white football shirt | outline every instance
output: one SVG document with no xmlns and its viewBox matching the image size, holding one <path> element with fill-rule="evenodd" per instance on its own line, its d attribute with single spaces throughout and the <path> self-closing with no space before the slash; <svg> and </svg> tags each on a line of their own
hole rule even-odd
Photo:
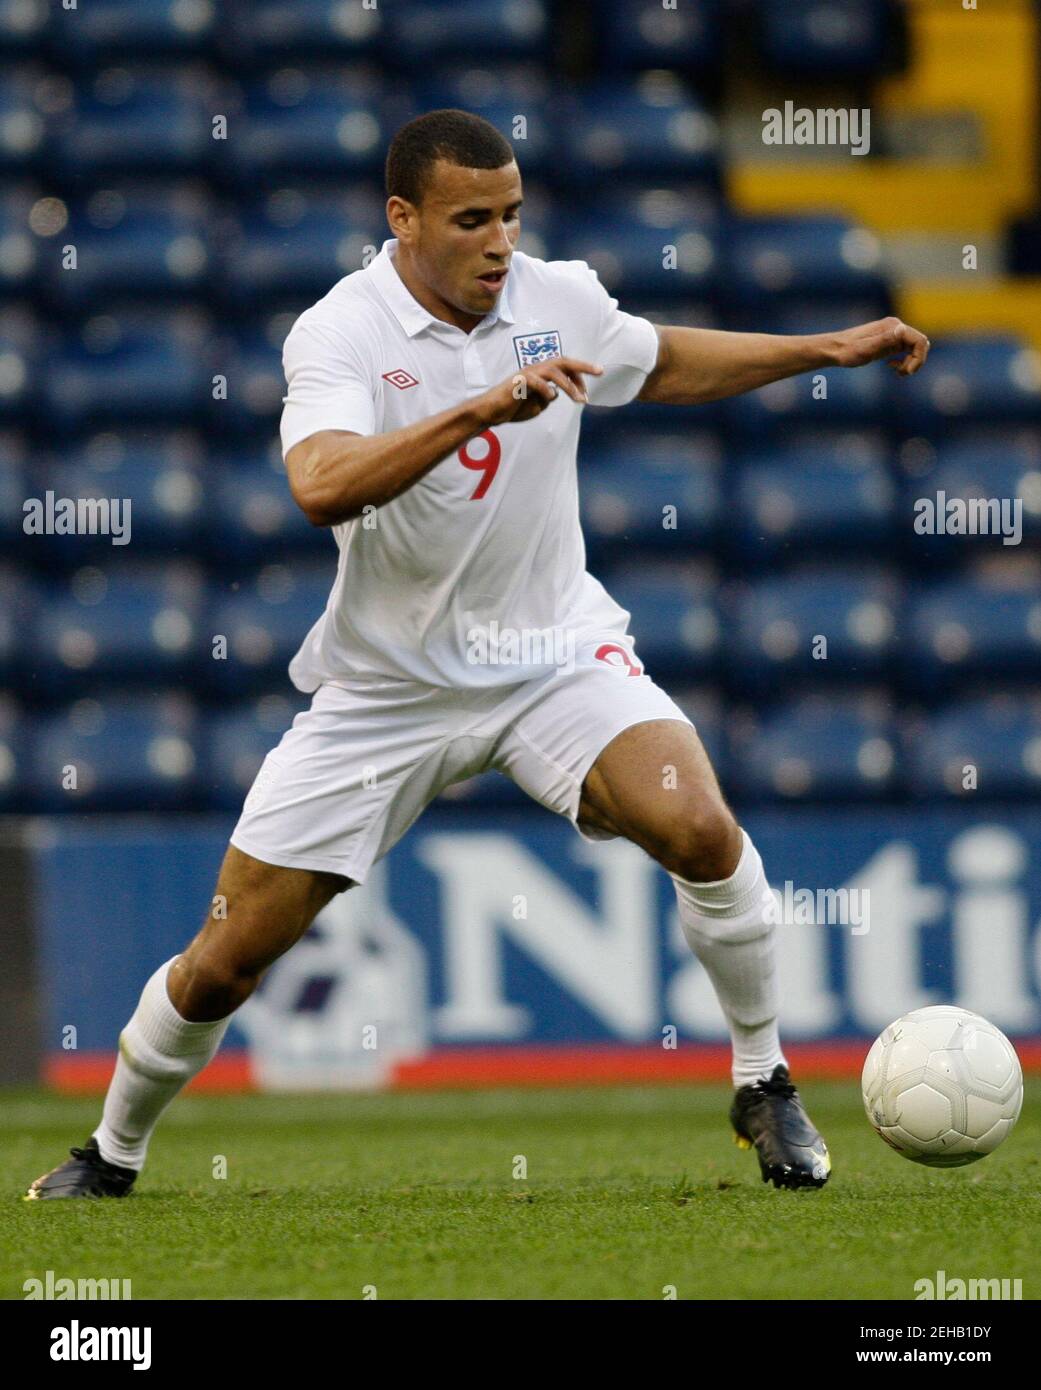
<svg viewBox="0 0 1041 1390">
<path fill-rule="evenodd" d="M 323 683 L 389 676 L 447 687 L 504 686 L 541 674 L 572 644 L 596 637 L 614 641 L 626 634 L 629 616 L 588 573 L 578 507 L 577 450 L 582 407 L 561 393 L 538 417 L 493 427 L 449 455 L 392 502 L 333 528 L 339 551 L 338 573 L 325 610 L 289 666 L 295 686 L 310 693 Z M 543 261 L 516 251 L 496 305 L 469 334 L 432 316 L 408 291 L 393 265 L 397 241 L 390 239 L 368 267 L 347 276 L 298 318 L 285 341 L 283 359 L 288 388 L 281 420 L 282 454 L 318 430 L 347 430 L 368 436 L 413 424 L 487 390 L 530 363 L 554 356 L 572 356 L 603 366 L 604 376 L 585 378 L 591 403 L 621 406 L 636 397 L 657 360 L 658 336 L 649 321 L 622 312 L 584 261 Z"/>
</svg>

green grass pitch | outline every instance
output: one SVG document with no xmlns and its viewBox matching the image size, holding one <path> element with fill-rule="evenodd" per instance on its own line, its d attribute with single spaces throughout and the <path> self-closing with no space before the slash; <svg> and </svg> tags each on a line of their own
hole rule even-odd
<svg viewBox="0 0 1041 1390">
<path fill-rule="evenodd" d="M 182 1097 L 163 1119 L 138 1191 L 127 1201 L 25 1203 L 19 1198 L 27 1183 L 87 1136 L 98 1115 L 98 1102 L 21 1091 L 0 1096 L 0 1148 L 6 1193 L 0 1206 L 0 1298 L 21 1299 L 29 1277 L 131 1278 L 134 1299 L 360 1299 L 373 1287 L 379 1299 L 662 1299 L 671 1285 L 679 1299 L 913 1299 L 915 1280 L 936 1275 L 1022 1279 L 1024 1300 L 1041 1296 L 1041 1083 L 1032 1081 L 1019 1125 L 999 1152 L 965 1169 L 933 1172 L 891 1153 L 867 1127 L 855 1083 L 805 1085 L 804 1100 L 833 1149 L 834 1177 L 824 1192 L 778 1192 L 761 1183 L 755 1158 L 733 1146 L 725 1116 L 730 1092 L 719 1086 L 529 1090 L 342 1096 Z M 227 1159 L 227 1178 L 213 1177 L 218 1155 Z"/>
</svg>

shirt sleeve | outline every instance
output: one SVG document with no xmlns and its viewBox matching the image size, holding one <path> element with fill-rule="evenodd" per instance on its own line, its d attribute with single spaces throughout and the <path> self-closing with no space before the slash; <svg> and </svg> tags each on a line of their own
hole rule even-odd
<svg viewBox="0 0 1041 1390">
<path fill-rule="evenodd" d="M 374 393 L 370 375 L 360 355 L 349 340 L 321 325 L 298 321 L 288 335 L 283 348 L 283 364 L 287 385 L 280 427 L 283 457 L 297 443 L 321 430 L 348 430 L 365 436 L 375 433 L 376 415 Z"/>
<path fill-rule="evenodd" d="M 585 378 L 590 404 L 601 406 L 619 406 L 629 403 L 637 396 L 657 362 L 659 343 L 655 327 L 647 320 L 624 312 L 601 285 L 595 271 L 586 267 L 593 282 L 599 316 L 597 337 L 592 359 L 604 368 L 603 376 Z"/>
</svg>

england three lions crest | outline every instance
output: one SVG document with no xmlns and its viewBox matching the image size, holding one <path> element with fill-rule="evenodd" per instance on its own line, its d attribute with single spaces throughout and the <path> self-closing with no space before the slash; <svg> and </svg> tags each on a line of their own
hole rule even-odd
<svg viewBox="0 0 1041 1390">
<path fill-rule="evenodd" d="M 563 355 L 559 331 L 550 331 L 534 334 L 517 336 L 513 339 L 519 366 L 523 369 Z"/>
</svg>

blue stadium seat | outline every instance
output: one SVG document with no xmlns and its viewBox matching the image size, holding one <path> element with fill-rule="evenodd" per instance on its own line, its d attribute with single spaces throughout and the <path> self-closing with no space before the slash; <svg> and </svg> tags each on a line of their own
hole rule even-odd
<svg viewBox="0 0 1041 1390">
<path fill-rule="evenodd" d="M 714 687 L 677 685 L 670 683 L 668 692 L 683 712 L 691 719 L 719 777 L 724 786 L 728 786 L 731 772 L 730 750 L 726 734 L 726 728 L 731 715 L 730 709 L 724 705 Z"/>
<path fill-rule="evenodd" d="M 176 4 L 170 0 L 90 0 L 71 9 L 65 9 L 59 4 L 54 7 L 54 22 L 50 42 L 54 52 L 63 62 L 86 67 L 112 59 L 123 61 L 148 60 L 158 56 L 168 59 L 191 58 L 203 53 L 217 31 L 218 8 L 204 0 L 189 0 Z"/>
<path fill-rule="evenodd" d="M 222 177 L 247 192 L 277 182 L 325 177 L 339 181 L 379 174 L 392 128 L 382 108 L 384 96 L 377 81 L 348 69 L 332 76 L 324 71 L 284 69 L 248 89 L 245 110 L 237 116 L 239 128 L 233 138 L 214 142 L 216 163 Z"/>
<path fill-rule="evenodd" d="M 700 680 L 716 671 L 721 647 L 720 620 L 717 607 L 716 580 L 700 567 L 646 562 L 612 566 L 601 578 L 611 596 L 632 615 L 629 630 L 635 641 L 636 655 L 653 676 L 670 672 L 683 681 Z"/>
<path fill-rule="evenodd" d="M 309 704 L 307 698 L 292 690 L 290 694 L 266 695 L 229 709 L 209 714 L 204 725 L 205 768 L 200 780 L 202 792 L 209 807 L 215 810 L 234 812 L 238 811 L 266 754 L 276 745 L 297 714 Z"/>
<path fill-rule="evenodd" d="M 888 290 L 881 287 L 878 295 L 869 294 L 855 299 L 840 299 L 809 297 L 805 299 L 769 299 L 744 308 L 731 316 L 731 326 L 742 330 L 787 334 L 813 334 L 838 330 L 873 321 L 890 314 L 892 307 Z"/>
<path fill-rule="evenodd" d="M 602 28 L 602 60 L 606 68 L 621 71 L 637 68 L 681 68 L 691 70 L 708 70 L 720 59 L 722 10 L 719 0 L 693 0 L 667 8 L 658 0 L 602 0 L 597 9 L 597 19 Z"/>
<path fill-rule="evenodd" d="M 455 59 L 472 60 L 476 53 L 485 61 L 537 59 L 545 52 L 550 36 L 549 12 L 545 0 L 452 0 L 450 17 L 438 0 L 414 0 L 406 6 L 388 6 L 384 53 L 390 62 L 421 71 L 433 63 Z"/>
<path fill-rule="evenodd" d="M 41 338 L 41 326 L 34 317 L 21 308 L 13 308 L 5 312 L 0 308 L 0 415 L 7 426 L 24 423 L 37 407 L 41 384 L 41 361 L 43 357 Z"/>
<path fill-rule="evenodd" d="M 761 21 L 761 45 L 764 58 L 775 67 L 789 73 L 815 77 L 848 78 L 872 74 L 880 68 L 885 54 L 887 27 L 893 12 L 888 0 L 803 0 L 795 6 L 788 0 L 757 0 Z"/>
<path fill-rule="evenodd" d="M 891 425 L 894 378 L 889 369 L 879 361 L 852 371 L 839 368 L 782 379 L 752 392 L 730 398 L 721 403 L 720 413 L 729 426 L 751 443 L 790 431 L 792 427 L 863 429 Z"/>
<path fill-rule="evenodd" d="M 929 718 L 910 718 L 906 725 L 904 754 L 911 793 L 918 799 L 960 798 L 968 800 L 1016 798 L 1036 800 L 1041 789 L 1041 704 L 1036 697 L 1006 692 L 957 702 L 932 713 Z"/>
<path fill-rule="evenodd" d="M 225 303 L 234 310 L 255 313 L 258 303 L 270 308 L 290 302 L 302 307 L 325 294 L 339 278 L 363 268 L 388 235 L 382 199 L 371 196 L 365 189 L 338 195 L 319 196 L 299 189 L 281 189 L 244 215 L 224 241 L 218 290 Z"/>
<path fill-rule="evenodd" d="M 898 740 L 888 700 L 870 694 L 840 698 L 808 695 L 760 715 L 748 714 L 730 721 L 733 761 L 732 780 L 736 796 L 759 800 L 804 801 L 875 801 L 892 796 L 898 785 Z"/>
<path fill-rule="evenodd" d="M 33 543 L 48 564 L 55 567 L 78 566 L 92 556 L 114 559 L 154 551 L 184 555 L 197 551 L 205 553 L 204 535 L 208 516 L 212 515 L 214 481 L 199 441 L 184 432 L 139 431 L 102 433 L 43 461 L 39 470 L 40 486 L 52 490 L 56 498 L 118 499 L 122 507 L 117 520 L 129 519 L 130 550 L 113 547 L 110 536 L 103 534 L 49 535 Z"/>
<path fill-rule="evenodd" d="M 40 257 L 40 244 L 31 233 L 30 219 L 36 198 L 30 187 L 12 183 L 5 186 L 0 185 L 0 244 L 4 249 L 4 254 L 0 256 L 0 292 L 3 296 L 26 295 L 31 291 Z M 63 213 L 60 203 L 56 199 L 50 206 L 57 210 L 57 220 L 61 220 Z"/>
<path fill-rule="evenodd" d="M 0 85 L 0 176 L 9 177 L 30 173 L 39 166 L 44 154 L 47 131 L 46 122 L 36 100 L 36 89 L 40 81 L 39 71 L 18 68 L 6 73 Z"/>
<path fill-rule="evenodd" d="M 605 82 L 579 93 L 561 113 L 561 129 L 567 166 L 561 165 L 561 176 L 584 184 L 599 183 L 608 178 L 626 177 L 643 181 L 664 177 L 691 180 L 718 178 L 719 136 L 716 123 L 681 80 L 671 73 L 651 72 L 630 83 Z"/>
<path fill-rule="evenodd" d="M 720 270 L 720 240 L 711 202 L 696 203 L 664 190 L 651 190 L 611 200 L 602 200 L 569 219 L 560 234 L 561 258 L 588 261 L 610 293 L 616 296 L 639 295 L 658 298 L 711 297 L 718 287 Z"/>
<path fill-rule="evenodd" d="M 77 314 L 96 309 L 108 310 L 121 300 L 161 299 L 187 299 L 204 296 L 213 270 L 206 202 L 196 194 L 167 192 L 129 192 L 113 189 L 96 192 L 75 210 L 62 239 L 76 246 L 76 269 L 65 269 L 56 254 L 49 257 L 42 279 L 51 304 L 59 314 Z"/>
<path fill-rule="evenodd" d="M 904 625 L 903 676 L 910 686 L 934 696 L 972 679 L 983 683 L 997 677 L 1036 679 L 1041 642 L 1041 585 L 1034 574 L 1030 556 L 1023 556 L 1023 565 L 916 586 L 911 592 Z"/>
<path fill-rule="evenodd" d="M 588 546 L 611 547 L 620 555 L 633 546 L 668 549 L 677 554 L 705 547 L 713 541 L 722 518 L 721 488 L 722 452 L 718 438 L 704 432 L 653 435 L 612 431 L 601 445 L 584 451 L 580 469 L 581 515 Z"/>
<path fill-rule="evenodd" d="M 198 319 L 138 311 L 127 315 L 100 315 L 88 322 L 77 336 L 66 338 L 64 345 L 48 359 L 42 385 L 41 413 L 49 430 L 71 431 L 111 422 L 121 428 L 145 421 L 152 425 L 162 422 L 185 426 L 208 412 L 213 404 L 213 371 L 206 360 L 211 343 Z"/>
<path fill-rule="evenodd" d="M 889 468 L 889 450 L 880 435 L 851 432 L 832 435 L 820 434 L 785 443 L 775 449 L 755 451 L 743 459 L 737 475 L 728 535 L 744 564 L 775 563 L 779 556 L 800 557 L 806 553 L 867 551 L 875 555 L 893 546 L 896 490 Z"/>
<path fill-rule="evenodd" d="M 1017 528 L 1026 542 L 1041 540 L 1041 432 L 1027 427 L 969 429 L 934 444 L 919 437 L 906 442 L 900 454 L 904 475 L 899 522 L 909 562 L 932 565 L 940 559 L 961 559 L 971 548 L 975 554 L 984 549 L 1001 551 L 1014 543 Z M 970 504 L 982 500 L 988 505 L 984 514 Z M 966 534 L 958 534 L 970 524 L 973 529 Z"/>
<path fill-rule="evenodd" d="M 420 110 L 447 108 L 463 109 L 482 117 L 493 125 L 513 144 L 517 161 L 524 177 L 554 173 L 558 156 L 557 119 L 549 81 L 544 71 L 536 66 L 511 64 L 479 66 L 471 62 L 466 65 L 439 69 L 430 74 L 417 75 L 416 98 Z M 528 191 L 525 187 L 525 212 L 527 208 Z"/>
<path fill-rule="evenodd" d="M 25 635 L 32 632 L 39 616 L 40 596 L 37 587 L 25 573 L 8 564 L 2 564 L 0 568 L 0 680 L 6 685 L 28 683 L 32 672 L 31 656 Z"/>
<path fill-rule="evenodd" d="M 50 7 L 49 0 L 0 0 L 0 55 L 23 56 L 35 55 L 41 51 L 46 38 Z"/>
<path fill-rule="evenodd" d="M 161 72 L 115 68 L 101 72 L 94 81 L 90 94 L 78 88 L 76 107 L 57 121 L 53 149 L 53 174 L 78 187 L 94 187 L 99 179 L 113 176 L 123 178 L 150 173 L 167 178 L 184 173 L 204 173 L 213 150 L 210 102 L 204 89 L 189 72 L 174 67 Z"/>
<path fill-rule="evenodd" d="M 25 514 L 24 503 L 32 492 L 28 485 L 30 456 L 28 443 L 24 436 L 12 431 L 1 431 L 0 436 L 0 554 L 11 559 L 24 548 L 28 550 L 28 540 L 24 531 Z"/>
<path fill-rule="evenodd" d="M 310 524 L 291 494 L 277 438 L 269 445 L 266 459 L 261 450 L 244 450 L 222 456 L 222 467 L 210 474 L 207 489 L 209 552 L 219 563 L 237 566 L 257 564 L 274 556 L 331 555 L 333 543 L 328 531 Z"/>
<path fill-rule="evenodd" d="M 336 557 L 331 545 L 329 557 L 321 563 L 272 564 L 250 575 L 246 582 L 222 585 L 212 593 L 208 627 L 213 636 L 226 638 L 226 656 L 206 655 L 200 677 L 218 696 L 275 689 L 284 694 L 290 687 L 285 669 L 309 630 L 323 612 L 336 574 Z"/>
<path fill-rule="evenodd" d="M 774 693 L 783 682 L 874 682 L 886 678 L 895 653 L 898 628 L 898 585 L 894 574 L 881 568 L 816 566 L 747 586 L 738 594 L 724 649 L 730 680 L 755 694 Z M 826 648 L 818 639 L 826 638 Z"/>
<path fill-rule="evenodd" d="M 286 387 L 282 364 L 282 346 L 297 314 L 287 313 L 273 316 L 267 323 L 244 325 L 235 338 L 227 340 L 222 366 L 228 380 L 228 397 L 214 405 L 222 429 L 229 434 L 262 435 L 267 441 L 277 429 Z"/>
<path fill-rule="evenodd" d="M 826 296 L 841 302 L 856 299 L 884 302 L 888 293 L 878 237 L 840 216 L 735 219 L 727 231 L 727 287 L 738 306 L 769 310 L 771 302 L 797 301 Z"/>
<path fill-rule="evenodd" d="M 29 638 L 30 658 L 40 691 L 52 698 L 104 682 L 152 686 L 160 682 L 185 682 L 207 636 L 203 623 L 203 584 L 200 572 L 186 563 L 149 564 L 121 559 L 109 561 L 105 568 L 91 564 L 73 573 L 67 584 L 49 584 L 35 627 Z"/>
<path fill-rule="evenodd" d="M 385 7 L 381 5 L 366 6 L 339 0 L 232 0 L 225 1 L 219 38 L 229 67 L 238 68 L 244 63 L 280 64 L 301 58 L 344 61 L 372 57 L 385 30 Z"/>
<path fill-rule="evenodd" d="M 57 713 L 37 717 L 33 722 L 28 778 L 29 790 L 35 809 L 48 812 L 111 811 L 148 811 L 192 809 L 196 803 L 200 755 L 194 706 L 184 696 L 152 692 L 141 696 L 106 694 L 104 698 L 84 698 Z"/>
<path fill-rule="evenodd" d="M 1041 415 L 1041 354 L 1017 337 L 1009 335 L 965 335 L 934 340 L 927 369 L 900 383 L 901 390 L 895 395 L 898 423 L 909 432 L 918 431 L 937 436 L 965 423 L 1036 424 Z"/>
<path fill-rule="evenodd" d="M 26 809 L 28 800 L 28 764 L 30 756 L 30 721 L 24 718 L 16 702 L 8 695 L 0 694 L 0 812 L 7 813 Z M 3 627 L 3 618 L 0 614 L 0 632 Z"/>
</svg>

